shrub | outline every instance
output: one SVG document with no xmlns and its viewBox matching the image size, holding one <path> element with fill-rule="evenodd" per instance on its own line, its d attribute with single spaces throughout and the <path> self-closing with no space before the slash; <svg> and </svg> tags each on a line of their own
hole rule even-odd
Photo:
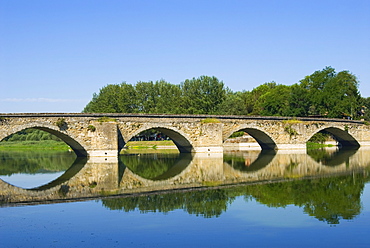
<svg viewBox="0 0 370 248">
<path fill-rule="evenodd" d="M 201 119 L 201 123 L 219 123 L 221 122 L 217 119 L 213 118 L 207 118 L 202 120 Z"/>
<path fill-rule="evenodd" d="M 105 116 L 104 117 L 100 117 L 98 120 L 98 122 L 102 123 L 103 122 L 116 122 L 117 120 L 116 119 Z"/>
<path fill-rule="evenodd" d="M 67 127 L 67 123 L 64 118 L 60 118 L 56 121 L 55 125 L 56 123 L 56 127 L 57 126 L 61 129 Z"/>
<path fill-rule="evenodd" d="M 92 125 L 90 125 L 86 128 L 90 131 L 95 132 L 96 131 L 96 127 Z"/>
</svg>

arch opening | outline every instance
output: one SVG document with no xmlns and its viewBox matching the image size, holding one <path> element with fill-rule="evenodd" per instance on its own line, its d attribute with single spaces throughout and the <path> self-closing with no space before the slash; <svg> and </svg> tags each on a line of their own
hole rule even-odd
<svg viewBox="0 0 370 248">
<path fill-rule="evenodd" d="M 119 147 L 124 149 L 123 155 L 119 157 L 120 164 L 120 175 L 124 173 L 126 167 L 135 174 L 145 179 L 156 181 L 169 179 L 179 174 L 189 165 L 192 158 L 191 152 L 193 149 L 189 141 L 182 135 L 176 131 L 167 128 L 155 127 L 148 129 L 142 130 L 135 135 L 125 144 L 121 133 L 119 136 Z"/>
<path fill-rule="evenodd" d="M 46 148 L 50 148 L 48 142 L 55 142 L 50 145 L 57 147 L 61 149 L 69 149 L 73 150 L 78 157 L 87 157 L 87 152 L 82 145 L 71 137 L 59 131 L 46 127 L 36 126 L 28 127 L 13 133 L 2 139 L 4 146 L 8 141 L 15 142 L 21 145 L 23 141 L 28 141 L 30 147 L 36 143 L 40 143 L 40 145 L 44 145 Z M 63 146 L 68 145 L 63 148 Z"/>
<path fill-rule="evenodd" d="M 125 144 L 124 143 L 122 136 L 119 139 L 119 149 L 125 148 L 129 148 L 130 142 L 131 140 L 131 144 L 137 144 L 140 146 L 141 143 L 144 148 L 146 143 L 150 147 L 154 148 L 173 149 L 177 150 L 181 153 L 189 153 L 193 151 L 193 147 L 189 141 L 182 135 L 176 131 L 166 128 L 157 127 L 153 128 L 147 129 L 135 135 Z"/>
<path fill-rule="evenodd" d="M 331 142 L 332 140 L 331 145 L 339 146 L 337 147 L 341 149 L 347 148 L 345 149 L 358 149 L 360 146 L 356 139 L 347 132 L 346 131 L 339 128 L 334 127 L 330 127 L 321 130 L 310 137 L 310 139 L 306 141 L 309 142 L 325 144 L 330 144 L 330 140 Z"/>
<path fill-rule="evenodd" d="M 71 137 L 67 135 L 56 130 L 44 127 L 33 127 L 36 129 L 44 131 L 56 136 L 57 137 L 66 143 L 75 153 L 78 157 L 87 157 L 88 155 L 87 151 L 85 149 L 81 144 Z"/>
<path fill-rule="evenodd" d="M 250 144 L 246 147 L 255 148 L 259 148 L 263 150 L 273 150 L 277 149 L 277 145 L 276 144 L 269 135 L 268 135 L 264 132 L 260 130 L 252 128 L 245 128 L 239 130 L 235 132 L 225 140 L 224 141 L 224 147 L 225 145 L 225 141 L 229 140 L 229 138 L 234 136 L 234 135 L 239 133 L 240 134 L 244 136 L 244 142 L 248 142 Z M 242 137 L 240 144 L 242 144 L 243 140 L 243 138 Z M 253 145 L 253 143 L 259 145 Z"/>
</svg>

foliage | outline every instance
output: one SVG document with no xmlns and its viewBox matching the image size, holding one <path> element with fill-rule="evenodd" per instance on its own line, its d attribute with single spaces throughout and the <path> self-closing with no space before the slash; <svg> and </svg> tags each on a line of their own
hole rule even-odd
<svg viewBox="0 0 370 248">
<path fill-rule="evenodd" d="M 213 114 L 217 112 L 218 106 L 220 104 L 225 100 L 226 94 L 226 90 L 222 81 L 220 81 L 215 77 L 201 76 L 201 77 L 188 80 L 188 79 L 181 83 L 180 86 L 182 93 L 182 107 L 185 113 L 194 114 Z"/>
<path fill-rule="evenodd" d="M 59 127 L 61 129 L 66 128 L 67 126 L 67 124 L 64 118 L 59 118 L 55 123 L 55 125 Z"/>
<path fill-rule="evenodd" d="M 22 173 L 25 174 L 33 174 L 41 172 L 45 173 L 49 173 L 63 171 L 67 170 L 73 163 L 75 161 L 76 157 L 74 153 L 65 152 L 48 150 L 35 150 L 33 149 L 28 151 L 10 150 L 4 151 L 0 150 L 0 160 L 3 163 L 0 163 L 0 175 L 9 175 Z"/>
<path fill-rule="evenodd" d="M 94 132 L 96 131 L 96 127 L 92 125 L 89 125 L 87 128 L 89 131 Z"/>
<path fill-rule="evenodd" d="M 302 121 L 301 120 L 293 119 L 288 119 L 290 120 L 286 120 L 282 121 L 283 123 L 289 125 L 302 123 Z"/>
<path fill-rule="evenodd" d="M 353 175 L 353 179 L 351 176 L 346 176 L 331 178 L 327 178 L 271 184 L 259 185 L 250 188 L 246 191 L 250 194 L 259 202 L 271 207 L 284 207 L 291 204 L 298 206 L 303 207 L 304 212 L 316 218 L 329 224 L 338 224 L 341 219 L 352 219 L 361 212 L 361 206 L 360 198 L 361 194 L 364 187 L 364 183 L 369 180 L 359 175 Z"/>
<path fill-rule="evenodd" d="M 12 150 L 58 150 L 69 151 L 71 148 L 65 143 L 61 141 L 49 140 L 18 140 L 16 141 L 8 141 L 0 142 L 0 150 L 7 150 L 5 151 Z"/>
<path fill-rule="evenodd" d="M 203 119 L 202 118 L 201 123 L 219 123 L 221 122 L 217 119 L 213 118 L 205 118 L 207 119 Z"/>
<path fill-rule="evenodd" d="M 98 120 L 98 122 L 102 123 L 105 122 L 116 122 L 116 119 L 104 116 L 105 117 L 100 117 Z"/>
<path fill-rule="evenodd" d="M 92 99 L 83 110 L 83 112 L 90 113 L 94 112 L 107 113 L 153 113 L 182 114 L 186 113 L 193 114 L 205 114 L 216 113 L 219 105 L 223 102 L 226 97 L 227 89 L 224 88 L 224 84 L 215 77 L 201 76 L 202 77 L 186 80 L 179 85 L 174 85 L 162 80 L 154 82 L 139 82 L 135 85 L 124 83 L 117 85 L 108 85 L 102 88 L 98 94 L 94 94 Z"/>
<path fill-rule="evenodd" d="M 294 136 L 298 134 L 298 133 L 293 127 L 292 129 L 292 125 L 289 125 L 284 127 L 285 132 L 287 132 L 290 136 Z"/>
<path fill-rule="evenodd" d="M 243 196 L 246 201 L 253 199 L 260 203 L 272 208 L 285 207 L 292 204 L 301 208 L 307 214 L 329 224 L 338 224 L 343 219 L 349 220 L 354 218 L 360 213 L 362 208 L 360 199 L 365 183 L 369 181 L 369 178 L 361 174 L 355 174 L 351 175 L 328 178 L 299 180 L 277 183 L 262 184 L 216 189 L 210 189 L 198 191 L 178 192 L 172 192 L 164 194 L 154 194 L 132 197 L 115 198 L 102 200 L 102 204 L 106 207 L 112 210 L 122 210 L 126 212 L 133 211 L 137 209 L 143 212 L 160 212 L 167 213 L 176 209 L 182 209 L 191 214 L 199 215 L 206 218 L 213 217 L 219 217 L 237 197 Z"/>
<path fill-rule="evenodd" d="M 240 132 L 235 132 L 228 138 L 234 138 L 241 137 L 246 134 L 245 133 L 244 131 L 238 131 Z"/>
<path fill-rule="evenodd" d="M 322 132 L 319 132 L 313 135 L 309 140 L 309 142 L 316 143 L 320 143 L 322 144 L 326 142 L 331 136 L 330 134 L 324 131 L 320 131 Z"/>
<path fill-rule="evenodd" d="M 29 129 L 25 129 L 14 134 L 10 135 L 3 140 L 6 141 L 35 141 L 48 140 L 52 140 L 62 142 L 58 137 L 47 132 L 41 130 L 30 128 Z"/>
<path fill-rule="evenodd" d="M 303 117 L 307 116 L 341 118 L 350 118 L 370 120 L 370 114 L 367 110 L 370 106 L 370 98 L 361 98 L 358 89 L 358 81 L 356 76 L 347 71 L 335 72 L 334 68 L 327 67 L 305 77 L 300 82 L 290 86 L 279 84 L 273 81 L 261 85 L 249 91 L 240 91 L 234 92 L 224 86 L 223 82 L 214 77 L 204 76 L 197 78 L 187 79 L 178 85 L 174 85 L 163 80 L 158 81 L 138 82 L 134 85 L 124 83 L 116 85 L 110 84 L 102 88 L 98 94 L 94 93 L 92 100 L 87 104 L 83 111 L 87 113 L 93 112 L 110 113 L 155 113 L 178 114 L 208 114 L 233 115 L 292 116 Z"/>
<path fill-rule="evenodd" d="M 119 157 L 121 162 L 136 174 L 142 177 L 147 179 L 154 180 L 163 179 L 163 177 L 166 177 L 167 173 L 175 164 L 186 156 L 178 153 L 171 154 L 155 154 L 155 159 L 153 159 L 153 154 L 140 154 L 140 156 L 130 155 L 124 155 Z"/>
</svg>

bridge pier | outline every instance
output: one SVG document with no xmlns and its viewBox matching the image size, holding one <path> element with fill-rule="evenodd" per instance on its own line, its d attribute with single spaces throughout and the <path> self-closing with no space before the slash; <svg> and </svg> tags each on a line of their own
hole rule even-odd
<svg viewBox="0 0 370 248">
<path fill-rule="evenodd" d="M 94 131 L 88 131 L 87 137 L 90 141 L 90 146 L 87 150 L 88 157 L 117 157 L 119 152 L 118 145 L 118 127 L 116 122 L 95 122 L 93 126 L 95 127 Z"/>
<path fill-rule="evenodd" d="M 193 151 L 191 152 L 200 153 L 218 153 L 223 152 L 223 141 L 222 132 L 223 124 L 221 123 L 201 123 L 199 127 L 198 126 L 198 131 L 199 135 L 198 136 L 193 138 L 194 139 L 193 146 Z"/>
</svg>

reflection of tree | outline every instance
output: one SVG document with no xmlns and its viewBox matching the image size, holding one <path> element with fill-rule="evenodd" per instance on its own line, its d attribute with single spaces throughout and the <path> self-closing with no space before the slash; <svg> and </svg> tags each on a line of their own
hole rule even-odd
<svg viewBox="0 0 370 248">
<path fill-rule="evenodd" d="M 370 178 L 365 178 L 361 175 L 354 175 L 352 176 L 345 176 L 330 178 L 326 178 L 278 183 L 272 184 L 258 185 L 247 187 L 247 197 L 251 196 L 259 202 L 271 207 L 284 207 L 291 204 L 302 207 L 307 214 L 330 224 L 339 224 L 340 219 L 352 219 L 361 212 L 361 206 L 360 197 L 365 184 Z"/>
<path fill-rule="evenodd" d="M 157 211 L 165 213 L 177 209 L 182 209 L 191 214 L 199 215 L 207 218 L 220 216 L 222 212 L 226 211 L 228 204 L 232 202 L 234 198 L 227 195 L 227 191 L 221 189 L 215 190 L 210 189 L 210 190 L 201 191 L 181 192 L 172 193 L 157 195 L 150 195 L 134 197 L 107 199 L 102 199 L 102 204 L 106 207 L 112 210 L 124 210 L 125 212 L 132 211 L 137 209 L 142 212 L 155 212 Z"/>
<path fill-rule="evenodd" d="M 225 162 L 235 169 L 241 171 L 256 171 L 261 169 L 268 165 L 276 154 L 277 153 L 273 150 L 262 150 L 259 154 L 257 158 L 254 160 L 248 157 L 244 157 L 243 154 L 239 154 L 225 153 L 224 156 L 224 162 Z"/>
<path fill-rule="evenodd" d="M 120 161 L 132 171 L 136 174 L 144 178 L 154 180 L 161 180 L 169 178 L 178 174 L 190 163 L 191 159 L 191 154 L 184 154 L 178 153 L 174 154 L 156 153 L 154 154 L 126 155 L 120 156 Z"/>
<path fill-rule="evenodd" d="M 109 199 L 102 200 L 102 204 L 106 207 L 113 210 L 133 211 L 138 210 L 142 212 L 168 212 L 177 209 L 183 209 L 189 213 L 205 217 L 217 217 L 227 210 L 228 205 L 232 203 L 237 196 L 244 196 L 247 201 L 252 198 L 269 207 L 285 207 L 292 204 L 303 208 L 304 212 L 320 220 L 332 224 L 339 224 L 341 219 L 352 219 L 360 213 L 361 209 L 360 197 L 365 183 L 370 181 L 369 177 L 358 174 L 356 175 L 285 182 L 278 183 L 242 186 L 220 189 L 211 189 L 200 191 L 181 192 L 140 196 Z"/>
<path fill-rule="evenodd" d="M 357 152 L 357 149 L 338 149 L 331 153 L 330 153 L 325 149 L 308 149 L 306 153 L 316 161 L 324 165 L 331 166 L 336 166 L 341 164 L 344 163 L 348 165 L 349 163 L 349 158 Z"/>
<path fill-rule="evenodd" d="M 0 151 L 0 175 L 10 175 L 18 173 L 30 174 L 41 173 L 46 173 L 64 171 L 68 169 L 72 164 L 75 161 L 76 157 L 74 153 L 65 152 L 45 151 Z"/>
</svg>

